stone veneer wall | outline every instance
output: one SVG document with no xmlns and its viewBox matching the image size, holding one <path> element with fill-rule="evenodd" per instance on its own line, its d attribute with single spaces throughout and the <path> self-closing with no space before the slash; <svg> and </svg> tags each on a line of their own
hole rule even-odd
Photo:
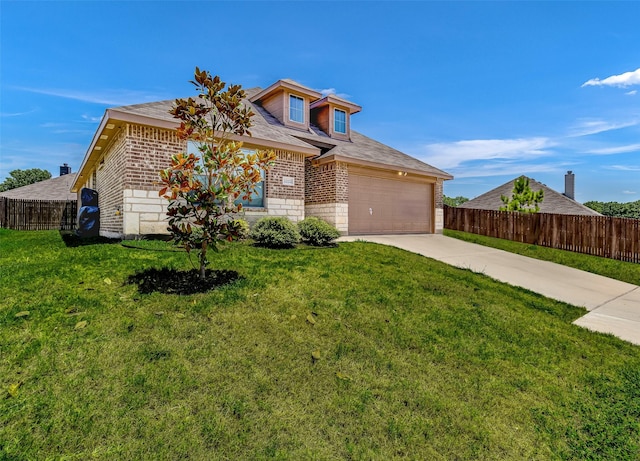
<svg viewBox="0 0 640 461">
<path fill-rule="evenodd" d="M 125 237 L 131 237 L 139 235 L 152 234 L 168 234 L 166 213 L 168 201 L 158 195 L 158 191 L 148 191 L 133 189 L 125 189 L 123 195 L 123 205 L 124 211 L 123 232 Z"/>
<path fill-rule="evenodd" d="M 246 220 L 252 225 L 260 218 L 268 216 L 275 216 L 273 217 L 283 216 L 289 218 L 292 222 L 297 222 L 305 218 L 305 207 L 304 200 L 294 199 L 285 199 L 272 197 L 266 199 L 266 208 L 243 208 L 242 218 Z"/>
<path fill-rule="evenodd" d="M 311 204 L 305 205 L 305 216 L 312 216 L 320 218 L 337 228 L 338 231 L 343 235 L 348 235 L 348 203 L 327 203 L 325 204 Z"/>
<path fill-rule="evenodd" d="M 334 162 L 316 166 L 312 165 L 311 161 L 307 160 L 305 164 L 305 215 L 318 217 L 333 225 L 344 235 L 348 234 L 348 164 L 340 162 Z"/>
</svg>

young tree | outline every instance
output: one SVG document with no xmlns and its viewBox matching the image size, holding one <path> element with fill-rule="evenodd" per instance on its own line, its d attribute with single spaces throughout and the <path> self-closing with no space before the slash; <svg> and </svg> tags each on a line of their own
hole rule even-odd
<svg viewBox="0 0 640 461">
<path fill-rule="evenodd" d="M 2 192 L 21 187 L 45 180 L 50 179 L 52 175 L 49 171 L 36 168 L 31 169 L 22 170 L 18 169 L 9 172 L 10 177 L 7 177 L 4 182 L 0 183 L 0 192 Z"/>
<path fill-rule="evenodd" d="M 535 213 L 539 211 L 539 204 L 543 201 L 544 195 L 544 191 L 542 190 L 536 192 L 531 190 L 529 183 L 529 179 L 524 176 L 521 176 L 515 180 L 511 198 L 503 195 L 501 196 L 501 200 L 505 205 L 499 208 L 500 211 L 512 211 L 530 213 Z"/>
<path fill-rule="evenodd" d="M 242 230 L 240 224 L 231 218 L 243 209 L 238 200 L 248 200 L 262 179 L 262 172 L 270 168 L 275 161 L 275 152 L 260 150 L 253 152 L 242 151 L 242 142 L 237 140 L 237 136 L 252 135 L 249 131 L 253 112 L 241 103 L 246 94 L 239 85 L 227 85 L 218 77 L 196 67 L 194 85 L 198 94 L 197 98 L 177 99 L 170 113 L 182 122 L 177 132 L 180 139 L 196 144 L 199 156 L 189 153 L 180 153 L 172 156 L 170 167 L 159 173 L 163 185 L 160 195 L 169 200 L 168 210 L 169 228 L 175 243 L 183 245 L 187 252 L 194 250 L 198 251 L 200 279 L 206 277 L 207 253 L 209 249 L 218 250 L 219 242 L 234 240 Z"/>
</svg>

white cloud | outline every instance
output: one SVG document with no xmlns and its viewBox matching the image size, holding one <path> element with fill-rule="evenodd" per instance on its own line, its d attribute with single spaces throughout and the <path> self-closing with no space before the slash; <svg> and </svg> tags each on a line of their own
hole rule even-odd
<svg viewBox="0 0 640 461">
<path fill-rule="evenodd" d="M 97 117 L 93 116 L 90 116 L 86 114 L 82 114 L 81 117 L 83 120 L 92 123 L 96 123 L 100 122 L 102 118 L 101 116 Z"/>
<path fill-rule="evenodd" d="M 633 195 L 637 193 L 636 191 L 624 190 L 623 189 L 622 194 L 629 195 Z"/>
<path fill-rule="evenodd" d="M 633 91 L 626 92 L 625 95 L 635 95 L 637 94 L 637 90 L 631 90 Z"/>
<path fill-rule="evenodd" d="M 604 79 L 594 78 L 589 80 L 582 85 L 582 87 L 589 86 L 601 86 L 626 87 L 633 85 L 640 85 L 640 67 L 634 71 L 622 73 L 623 74 L 615 75 L 611 76 Z"/>
<path fill-rule="evenodd" d="M 325 97 L 329 95 L 334 95 L 341 98 L 346 99 L 350 98 L 350 95 L 345 93 L 337 93 L 335 88 L 325 88 L 327 89 L 322 89 L 316 90 L 319 92 Z"/>
<path fill-rule="evenodd" d="M 620 171 L 629 171 L 633 172 L 638 171 L 640 172 L 640 166 L 620 165 L 612 165 L 605 168 Z"/>
<path fill-rule="evenodd" d="M 38 111 L 40 109 L 36 108 L 23 112 L 7 113 L 0 113 L 0 117 L 15 117 L 27 115 L 31 114 Z"/>
<path fill-rule="evenodd" d="M 556 142 L 544 137 L 535 137 L 531 138 L 507 139 L 470 140 L 447 143 L 435 143 L 424 146 L 414 153 L 429 163 L 444 169 L 459 167 L 463 162 L 482 160 L 521 160 L 552 155 L 547 149 L 554 146 Z"/>
<path fill-rule="evenodd" d="M 640 144 L 630 144 L 632 145 L 615 146 L 613 147 L 596 149 L 585 151 L 589 154 L 604 155 L 610 155 L 640 151 Z"/>
<path fill-rule="evenodd" d="M 331 95 L 335 95 L 336 93 L 336 92 L 335 88 L 328 88 L 326 89 L 320 89 L 319 92 L 324 96 Z"/>
<path fill-rule="evenodd" d="M 89 103 L 100 104 L 110 106 L 120 106 L 161 100 L 167 98 L 141 91 L 125 90 L 106 90 L 84 91 L 64 89 L 37 88 L 21 87 L 16 87 L 14 89 L 40 94 L 76 100 Z"/>
<path fill-rule="evenodd" d="M 456 180 L 463 178 L 473 178 L 503 176 L 518 176 L 523 174 L 531 176 L 537 173 L 559 173 L 566 170 L 565 166 L 557 163 L 550 164 L 540 163 L 522 163 L 514 162 L 506 163 L 496 162 L 470 167 L 462 167 L 458 169 L 449 169 L 447 171 L 453 174 Z"/>
<path fill-rule="evenodd" d="M 600 120 L 589 120 L 585 119 L 580 121 L 570 129 L 569 137 L 575 137 L 586 136 L 629 127 L 637 125 L 640 123 L 638 120 L 634 120 L 621 122 Z"/>
</svg>

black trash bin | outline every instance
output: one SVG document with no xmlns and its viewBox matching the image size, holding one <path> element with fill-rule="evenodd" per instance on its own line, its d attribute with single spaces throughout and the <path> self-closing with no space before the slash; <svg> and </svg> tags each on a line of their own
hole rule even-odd
<svg viewBox="0 0 640 461">
<path fill-rule="evenodd" d="M 100 222 L 100 209 L 96 206 L 84 206 L 79 209 L 78 220 L 77 235 L 81 237 L 95 237 L 99 236 Z"/>
<path fill-rule="evenodd" d="M 81 207 L 87 206 L 96 207 L 98 206 L 98 194 L 96 190 L 91 189 L 87 188 L 83 188 L 81 191 Z"/>
<path fill-rule="evenodd" d="M 95 237 L 99 236 L 100 224 L 100 210 L 98 206 L 98 194 L 96 190 L 84 188 L 80 192 L 81 206 L 78 212 L 77 223 L 77 229 L 76 234 L 80 237 Z"/>
</svg>

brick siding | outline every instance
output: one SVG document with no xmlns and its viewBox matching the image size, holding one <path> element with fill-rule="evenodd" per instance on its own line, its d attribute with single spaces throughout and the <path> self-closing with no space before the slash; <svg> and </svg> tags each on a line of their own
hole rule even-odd
<svg viewBox="0 0 640 461">
<path fill-rule="evenodd" d="M 160 188 L 159 171 L 168 167 L 172 155 L 186 151 L 186 142 L 177 139 L 175 131 L 128 123 L 114 138 L 111 144 L 107 147 L 98 167 L 89 173 L 85 186 L 94 188 L 98 191 L 101 214 L 101 234 L 112 236 L 120 235 L 129 236 L 144 234 L 166 232 L 166 200 L 158 197 L 157 193 Z M 304 155 L 295 152 L 276 150 L 276 164 L 266 173 L 265 202 L 266 209 L 245 209 L 247 214 L 257 218 L 264 215 L 287 216 L 295 222 L 304 218 L 305 175 L 304 170 Z M 293 185 L 285 185 L 282 178 L 293 178 Z"/>
<path fill-rule="evenodd" d="M 124 176 L 124 189 L 155 191 L 160 189 L 159 171 L 168 167 L 172 155 L 182 152 L 186 152 L 186 142 L 178 139 L 175 131 L 145 126 L 129 124 L 127 128 L 126 147 L 127 154 L 126 167 L 122 172 Z"/>
<path fill-rule="evenodd" d="M 439 208 L 442 209 L 443 207 L 443 180 L 438 178 L 436 184 L 435 182 L 434 192 L 434 196 L 435 208 Z"/>
<path fill-rule="evenodd" d="M 443 179 L 437 179 L 437 180 L 434 186 L 434 192 L 435 214 L 434 231 L 439 234 L 443 233 L 444 225 L 443 195 Z"/>
<path fill-rule="evenodd" d="M 280 150 L 275 150 L 277 158 L 276 163 L 271 169 L 267 171 L 266 180 L 266 198 L 274 198 L 304 200 L 305 196 L 305 187 L 304 156 L 298 153 Z M 283 177 L 294 178 L 294 185 L 283 185 Z"/>
<path fill-rule="evenodd" d="M 307 160 L 305 163 L 305 203 L 310 204 L 335 203 L 348 203 L 348 167 L 346 163 L 338 162 L 334 162 L 317 166 L 312 165 L 311 161 Z"/>
<path fill-rule="evenodd" d="M 115 134 L 112 141 L 105 150 L 104 156 L 98 163 L 97 168 L 93 170 L 90 176 L 92 179 L 90 187 L 98 191 L 98 202 L 100 209 L 100 230 L 106 232 L 119 232 L 122 228 L 122 201 L 123 185 L 121 172 L 124 170 L 126 159 L 126 136 L 124 130 Z M 95 183 L 92 182 L 95 175 Z"/>
</svg>

